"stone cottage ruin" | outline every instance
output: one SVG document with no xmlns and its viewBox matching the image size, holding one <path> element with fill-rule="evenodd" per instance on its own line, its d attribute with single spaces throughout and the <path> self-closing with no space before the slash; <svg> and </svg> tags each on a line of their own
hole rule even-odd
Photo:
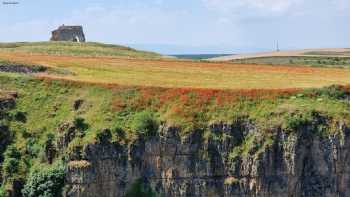
<svg viewBox="0 0 350 197">
<path fill-rule="evenodd" d="M 68 26 L 62 25 L 56 30 L 52 31 L 52 34 L 51 41 L 63 41 L 80 42 L 86 42 L 85 37 L 82 26 Z"/>
</svg>

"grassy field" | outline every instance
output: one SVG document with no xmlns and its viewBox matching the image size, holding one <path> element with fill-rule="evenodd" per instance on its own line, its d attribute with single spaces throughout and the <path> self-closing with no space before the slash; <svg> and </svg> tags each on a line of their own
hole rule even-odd
<svg viewBox="0 0 350 197">
<path fill-rule="evenodd" d="M 228 54 L 176 54 L 178 55 L 174 54 L 176 55 L 169 55 L 180 59 L 198 60 L 203 60 L 212 58 L 219 57 L 227 55 L 230 55 Z"/>
<path fill-rule="evenodd" d="M 121 58 L 107 57 L 88 57 L 66 56 L 58 56 L 38 54 L 32 54 L 20 52 L 0 52 L 0 60 L 16 62 L 28 64 L 38 64 L 52 68 L 54 72 L 38 74 L 37 76 L 58 79 L 63 79 L 83 82 L 137 86 L 181 87 L 190 88 L 234 89 L 274 89 L 320 87 L 335 84 L 341 84 L 345 85 L 350 83 L 350 70 L 337 68 L 321 68 L 286 66 L 265 66 L 249 64 L 215 63 L 168 60 L 152 60 Z"/>
<path fill-rule="evenodd" d="M 93 51 L 89 43 L 77 51 L 75 46 L 66 48 L 60 43 L 50 43 L 52 51 L 35 47 L 37 43 L 32 45 L 16 47 L 16 44 L 5 44 L 0 50 L 0 64 L 11 62 L 32 65 L 41 65 L 49 67 L 47 72 L 39 74 L 23 74 L 7 72 L 0 72 L 0 99 L 9 96 L 9 92 L 17 92 L 16 105 L 11 109 L 3 111 L 0 108 L 0 125 L 12 132 L 8 140 L 9 145 L 5 153 L 0 172 L 5 177 L 0 185 L 0 196 L 7 191 L 15 190 L 14 185 L 22 184 L 31 185 L 27 180 L 37 176 L 34 172 L 42 172 L 53 166 L 49 162 L 47 148 L 51 146 L 58 151 L 56 143 L 71 130 L 62 131 L 62 125 L 74 126 L 74 137 L 64 149 L 57 152 L 54 158 L 54 164 L 67 165 L 63 162 L 71 154 L 92 143 L 99 143 L 107 130 L 111 133 L 107 140 L 121 145 L 131 145 L 133 141 L 155 135 L 156 131 L 148 132 L 150 126 L 156 130 L 161 125 L 171 125 L 179 128 L 180 136 L 189 136 L 199 131 L 204 139 L 213 140 L 226 136 L 219 136 L 208 128 L 212 123 L 233 123 L 241 119 L 251 122 L 261 131 L 256 138 L 261 142 L 266 139 L 267 143 L 272 142 L 271 138 L 278 133 L 271 133 L 271 128 L 280 128 L 284 131 L 291 132 L 308 124 L 312 124 L 320 117 L 326 117 L 328 126 L 318 131 L 320 135 L 336 132 L 332 125 L 350 125 L 350 104 L 348 100 L 350 93 L 350 87 L 333 86 L 319 89 L 299 89 L 307 87 L 318 87 L 333 84 L 350 84 L 350 69 L 332 68 L 320 68 L 297 66 L 274 66 L 247 64 L 219 63 L 171 60 L 167 59 L 154 59 L 157 55 L 145 59 L 144 52 L 131 50 L 134 55 L 119 56 L 121 48 L 103 46 L 100 52 Z M 239 154 L 252 150 L 261 144 L 251 145 L 250 140 L 255 138 L 247 138 L 239 149 Z M 54 183 L 48 178 L 48 184 L 39 182 L 44 186 Z M 112 51 L 114 55 L 107 55 Z"/>
<path fill-rule="evenodd" d="M 18 43 L 0 43 L 0 52 L 19 52 L 41 54 L 46 54 L 60 56 L 64 55 L 75 56 L 81 56 L 98 57 L 102 56 L 115 57 L 124 57 L 153 59 L 155 58 L 157 59 L 162 57 L 161 55 L 156 53 L 143 51 L 139 51 L 131 48 L 117 45 L 104 44 L 100 43 L 84 43 L 62 42 L 33 42 L 29 43 L 23 42 Z"/>
<path fill-rule="evenodd" d="M 321 56 L 317 57 L 305 56 L 296 56 L 292 57 L 266 57 L 254 58 L 240 59 L 232 60 L 232 62 L 240 64 L 258 64 L 279 65 L 298 65 L 305 66 L 324 67 L 328 67 L 349 68 L 350 66 L 350 57 L 329 57 Z"/>
<path fill-rule="evenodd" d="M 240 54 L 224 56 L 221 57 L 211 58 L 212 61 L 228 61 L 242 59 L 259 58 L 280 57 L 334 57 L 350 57 L 350 48 L 321 48 L 317 49 L 312 49 L 290 50 L 272 51 L 253 53 Z"/>
</svg>

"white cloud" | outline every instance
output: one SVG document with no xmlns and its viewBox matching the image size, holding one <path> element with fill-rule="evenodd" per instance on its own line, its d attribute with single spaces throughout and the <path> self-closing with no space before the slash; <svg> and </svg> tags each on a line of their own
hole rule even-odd
<svg viewBox="0 0 350 197">
<path fill-rule="evenodd" d="M 249 46 L 253 48 L 274 47 L 275 39 L 279 39 L 282 46 L 294 46 L 298 48 L 306 47 L 308 48 L 320 46 L 343 46 L 350 42 L 348 37 L 350 30 L 346 20 L 349 16 L 350 0 L 189 0 L 180 0 L 176 3 L 168 3 L 172 0 L 156 0 L 144 1 L 138 0 L 139 3 L 126 3 L 131 1 L 109 5 L 98 3 L 77 7 L 69 6 L 63 14 L 43 13 L 34 14 L 26 11 L 25 15 L 32 15 L 29 20 L 22 17 L 7 17 L 11 15 L 0 11 L 0 23 L 4 28 L 0 28 L 0 41 L 23 41 L 48 40 L 50 36 L 50 31 L 62 24 L 83 24 L 88 41 L 95 41 L 117 43 L 134 43 L 139 44 L 156 43 L 172 44 L 188 46 Z"/>
<path fill-rule="evenodd" d="M 350 7 L 350 1 L 348 0 L 333 0 L 331 1 L 334 6 L 340 11 L 344 11 L 348 12 L 348 10 Z"/>
<path fill-rule="evenodd" d="M 242 9 L 249 10 L 253 10 L 261 12 L 280 13 L 282 13 L 303 2 L 303 0 L 202 0 L 207 7 L 211 9 L 217 9 L 221 11 L 228 12 Z"/>
<path fill-rule="evenodd" d="M 231 15 L 251 15 L 260 16 L 279 15 L 288 14 L 295 15 L 295 13 L 314 12 L 319 12 L 316 14 L 324 14 L 323 11 L 328 11 L 329 13 L 333 13 L 338 12 L 348 14 L 348 10 L 350 9 L 350 0 L 201 0 L 207 8 L 218 12 L 222 14 Z"/>
</svg>

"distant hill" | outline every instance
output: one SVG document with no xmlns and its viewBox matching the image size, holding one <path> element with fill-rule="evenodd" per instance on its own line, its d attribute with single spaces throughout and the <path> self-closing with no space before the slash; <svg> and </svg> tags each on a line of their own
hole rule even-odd
<svg viewBox="0 0 350 197">
<path fill-rule="evenodd" d="M 169 55 L 175 57 L 182 59 L 183 59 L 200 60 L 213 58 L 225 56 L 229 55 L 233 55 L 231 54 L 178 54 L 176 55 Z"/>
<path fill-rule="evenodd" d="M 135 49 L 123 46 L 108 44 L 96 43 L 92 42 L 86 43 L 60 42 L 19 42 L 15 43 L 0 43 L 0 52 L 19 52 L 41 54 L 49 55 L 68 56 L 81 56 L 98 57 L 102 56 L 119 57 L 142 58 L 152 58 L 150 59 L 158 58 L 162 58 L 162 55 L 156 53 L 136 50 Z"/>
<path fill-rule="evenodd" d="M 296 56 L 301 57 L 299 56 L 312 57 L 326 56 L 329 57 L 350 57 L 350 48 L 326 48 L 322 49 L 310 49 L 298 50 L 284 51 L 280 51 L 264 52 L 258 53 L 244 54 L 230 55 L 212 58 L 209 58 L 209 60 L 218 61 L 226 61 L 244 59 L 254 58 L 273 57 L 291 57 Z"/>
</svg>

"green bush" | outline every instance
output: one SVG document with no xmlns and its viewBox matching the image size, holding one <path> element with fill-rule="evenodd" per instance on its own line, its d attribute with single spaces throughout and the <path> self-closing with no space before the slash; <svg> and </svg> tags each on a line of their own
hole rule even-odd
<svg viewBox="0 0 350 197">
<path fill-rule="evenodd" d="M 128 197 L 156 197 L 156 195 L 153 191 L 151 187 L 147 184 L 146 184 L 140 179 L 133 183 L 130 188 L 127 192 L 125 196 Z"/>
<path fill-rule="evenodd" d="M 13 116 L 15 120 L 19 122 L 26 123 L 27 119 L 26 116 L 28 115 L 24 112 L 18 111 L 14 113 Z"/>
<path fill-rule="evenodd" d="M 9 177 L 18 172 L 19 166 L 20 161 L 18 159 L 14 158 L 6 158 L 3 164 L 3 169 L 4 177 Z"/>
<path fill-rule="evenodd" d="M 82 131 L 86 131 L 89 127 L 87 123 L 84 122 L 86 121 L 82 118 L 80 117 L 76 117 L 78 118 L 75 118 L 73 123 L 74 125 L 77 129 L 77 130 Z"/>
<path fill-rule="evenodd" d="M 305 93 L 308 94 L 314 95 L 322 97 L 326 97 L 334 99 L 342 99 L 346 97 L 349 93 L 343 86 L 337 85 L 332 85 L 332 86 L 316 89 L 306 90 Z"/>
<path fill-rule="evenodd" d="M 33 71 L 36 72 L 44 72 L 48 69 L 46 67 L 42 66 L 32 66 Z"/>
<path fill-rule="evenodd" d="M 102 131 L 98 132 L 96 136 L 98 143 L 102 144 L 106 144 L 106 143 L 110 142 L 110 141 L 112 138 L 111 130 L 109 129 L 103 129 Z"/>
<path fill-rule="evenodd" d="M 78 132 L 76 133 L 76 137 L 83 138 L 85 136 L 85 132 L 89 127 L 89 126 L 85 121 L 84 119 L 80 117 L 76 117 L 73 122 L 73 123 L 75 127 Z"/>
<path fill-rule="evenodd" d="M 15 146 L 9 146 L 5 152 L 4 155 L 5 159 L 2 165 L 2 170 L 4 178 L 6 179 L 13 176 L 15 174 L 19 171 L 20 162 L 21 156 L 21 154 Z"/>
<path fill-rule="evenodd" d="M 21 158 L 21 154 L 17 148 L 16 146 L 12 145 L 8 147 L 4 154 L 5 157 L 8 158 L 14 158 L 19 159 Z"/>
<path fill-rule="evenodd" d="M 121 127 L 117 126 L 114 130 L 114 131 L 117 136 L 118 137 L 122 139 L 123 139 L 127 136 L 124 135 L 126 135 L 125 132 Z"/>
<path fill-rule="evenodd" d="M 5 197 L 5 192 L 3 188 L 4 187 L 0 187 L 0 197 Z"/>
<path fill-rule="evenodd" d="M 152 136 L 156 134 L 158 127 L 158 123 L 153 113 L 149 111 L 142 111 L 144 112 L 140 112 L 135 115 L 131 127 L 132 125 L 132 130 L 138 134 L 146 136 Z"/>
<path fill-rule="evenodd" d="M 284 117 L 283 125 L 283 129 L 289 130 L 293 130 L 293 131 L 312 122 L 313 118 L 313 112 L 299 112 L 301 113 L 290 114 L 286 114 Z"/>
<path fill-rule="evenodd" d="M 35 158 L 39 153 L 41 148 L 42 148 L 41 146 L 34 137 L 29 137 L 29 139 L 28 137 L 26 141 L 25 150 L 26 154 L 32 158 Z"/>
<path fill-rule="evenodd" d="M 27 182 L 22 191 L 23 196 L 26 197 L 58 197 L 62 196 L 62 190 L 64 186 L 64 180 L 65 176 L 64 167 L 60 166 L 55 166 L 51 168 L 38 170 L 31 173 L 29 177 Z"/>
</svg>

